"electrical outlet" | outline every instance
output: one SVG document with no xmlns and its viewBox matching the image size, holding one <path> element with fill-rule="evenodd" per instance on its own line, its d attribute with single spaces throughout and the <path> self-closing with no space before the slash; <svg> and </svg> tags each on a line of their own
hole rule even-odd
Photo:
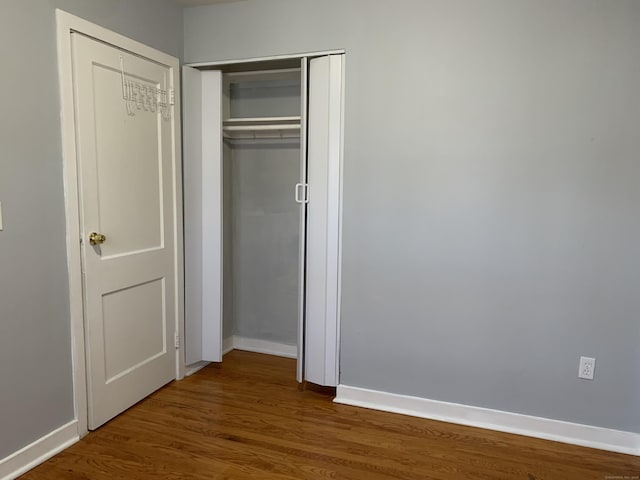
<svg viewBox="0 0 640 480">
<path fill-rule="evenodd" d="M 580 378 L 592 380 L 594 379 L 594 375 L 595 365 L 596 359 L 588 357 L 580 357 L 580 360 L 578 376 Z"/>
</svg>

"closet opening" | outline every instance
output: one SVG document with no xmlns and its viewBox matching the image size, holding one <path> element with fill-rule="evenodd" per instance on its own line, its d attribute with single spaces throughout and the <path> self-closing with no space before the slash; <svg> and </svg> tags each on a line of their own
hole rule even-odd
<svg viewBox="0 0 640 480">
<path fill-rule="evenodd" d="M 339 302 L 344 52 L 326 52 L 282 58 L 187 65 L 183 67 L 183 145 L 185 252 L 185 367 L 191 373 L 208 362 L 223 362 L 223 354 L 235 349 L 297 358 L 296 381 L 334 387 L 338 384 Z"/>
<path fill-rule="evenodd" d="M 297 61 L 297 67 L 222 73 L 223 204 L 223 353 L 236 349 L 277 355 L 292 358 L 298 358 L 299 317 L 304 299 L 304 274 L 304 247 L 301 243 L 301 233 L 305 227 L 300 205 L 296 200 L 295 185 L 299 184 L 302 175 L 301 124 L 303 113 L 301 69 Z"/>
</svg>

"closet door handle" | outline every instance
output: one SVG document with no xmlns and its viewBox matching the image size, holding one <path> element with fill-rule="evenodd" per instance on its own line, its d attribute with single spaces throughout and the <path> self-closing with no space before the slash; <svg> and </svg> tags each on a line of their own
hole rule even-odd
<svg viewBox="0 0 640 480">
<path fill-rule="evenodd" d="M 298 183 L 295 186 L 295 199 L 296 203 L 303 203 L 301 202 L 300 193 L 300 188 L 304 184 Z"/>
<path fill-rule="evenodd" d="M 309 198 L 308 191 L 309 193 L 309 188 L 308 184 L 297 183 L 295 187 L 295 201 L 298 203 L 309 203 Z"/>
</svg>

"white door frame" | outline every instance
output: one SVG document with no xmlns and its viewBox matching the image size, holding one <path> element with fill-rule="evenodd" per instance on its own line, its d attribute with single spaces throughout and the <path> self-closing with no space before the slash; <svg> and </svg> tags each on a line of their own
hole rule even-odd
<svg viewBox="0 0 640 480">
<path fill-rule="evenodd" d="M 216 61 L 187 63 L 183 65 L 194 68 L 213 67 L 221 67 L 238 64 L 273 61 L 280 60 L 300 60 L 304 58 L 310 58 L 331 55 L 346 54 L 346 49 L 332 49 L 334 50 L 314 51 L 299 53 L 276 55 L 260 57 L 253 57 L 238 59 Z"/>
<path fill-rule="evenodd" d="M 340 347 L 342 276 L 342 242 L 343 220 L 343 172 L 345 120 L 346 76 L 345 68 L 346 64 L 346 49 L 335 49 L 334 50 L 316 51 L 260 57 L 192 63 L 187 63 L 182 66 L 203 69 L 215 67 L 221 68 L 232 65 L 241 64 L 259 63 L 277 60 L 307 60 L 312 58 L 333 55 L 342 55 L 340 114 L 341 119 L 340 128 L 339 161 L 339 175 L 340 181 L 337 187 L 338 197 L 338 212 L 332 212 L 332 219 L 336 222 L 337 250 L 331 260 L 335 261 L 337 270 L 336 303 L 335 362 L 331 362 L 335 368 L 335 375 L 336 383 L 340 384 Z M 226 348 L 223 344 L 223 354 Z"/>
<path fill-rule="evenodd" d="M 78 187 L 76 140 L 71 33 L 76 32 L 173 68 L 172 83 L 176 92 L 179 92 L 180 68 L 176 58 L 68 13 L 57 8 L 56 12 L 57 34 L 58 71 L 60 85 L 62 145 L 66 224 L 66 234 L 69 293 L 75 417 L 78 425 L 78 434 L 81 438 L 88 433 L 88 413 L 85 338 L 82 271 L 80 239 L 80 207 Z M 173 133 L 174 169 L 172 173 L 174 189 L 173 211 L 175 243 L 175 331 L 179 334 L 180 346 L 176 350 L 176 379 L 184 377 L 184 361 L 181 361 L 183 348 L 184 297 L 182 206 L 182 179 L 181 166 L 180 95 L 176 93 L 173 114 Z"/>
</svg>

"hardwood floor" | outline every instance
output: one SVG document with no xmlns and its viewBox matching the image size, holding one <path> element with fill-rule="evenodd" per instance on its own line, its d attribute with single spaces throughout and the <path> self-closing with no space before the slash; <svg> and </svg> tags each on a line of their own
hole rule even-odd
<svg viewBox="0 0 640 480">
<path fill-rule="evenodd" d="M 295 380 L 295 360 L 235 351 L 227 355 L 222 366 L 210 366 L 183 381 L 170 384 L 52 459 L 23 476 L 21 480 L 184 479 L 344 479 L 367 480 L 396 479 L 444 479 L 605 480 L 640 479 L 640 458 L 463 426 L 334 404 L 328 395 L 308 390 L 300 391 Z"/>
</svg>

